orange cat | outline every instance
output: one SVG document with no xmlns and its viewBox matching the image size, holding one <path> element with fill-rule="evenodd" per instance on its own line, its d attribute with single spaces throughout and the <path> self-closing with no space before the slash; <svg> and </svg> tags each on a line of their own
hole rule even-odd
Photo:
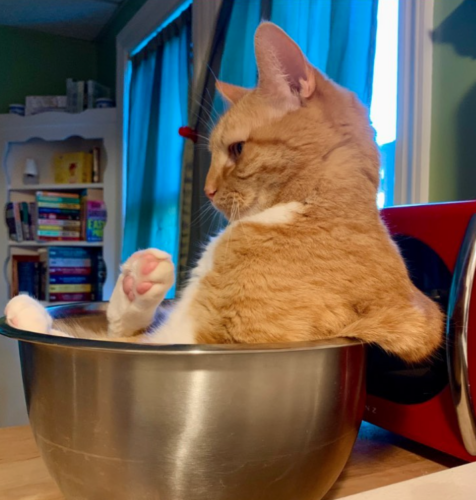
<svg viewBox="0 0 476 500">
<path fill-rule="evenodd" d="M 373 343 L 409 361 L 419 361 L 431 355 L 442 341 L 443 317 L 438 307 L 411 283 L 403 261 L 381 220 L 376 205 L 376 194 L 379 181 L 379 157 L 367 111 L 352 93 L 331 82 L 308 62 L 298 47 L 282 30 L 270 23 L 262 23 L 256 33 L 255 46 L 259 72 L 259 86 L 251 91 L 219 82 L 216 88 L 232 105 L 213 131 L 210 142 L 212 161 L 205 189 L 216 208 L 225 214 L 231 223 L 220 235 L 209 243 L 180 299 L 164 324 L 156 329 L 150 328 L 157 308 L 173 282 L 173 267 L 169 255 L 153 249 L 136 253 L 125 263 L 108 308 L 108 338 L 129 337 L 150 330 L 147 336 L 138 339 L 162 343 L 257 343 L 303 341 L 334 337 L 354 337 Z M 9 323 L 20 328 L 46 333 L 51 330 L 51 320 L 44 309 L 32 299 L 23 296 L 12 299 L 6 310 Z"/>
</svg>

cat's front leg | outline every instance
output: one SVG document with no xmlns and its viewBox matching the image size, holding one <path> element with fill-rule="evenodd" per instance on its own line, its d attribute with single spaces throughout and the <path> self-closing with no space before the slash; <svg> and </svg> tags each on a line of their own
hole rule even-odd
<svg viewBox="0 0 476 500">
<path fill-rule="evenodd" d="M 123 264 L 120 277 L 117 282 L 110 300 L 107 311 L 109 337 L 128 337 L 145 330 L 153 323 L 157 308 L 164 299 L 167 292 L 174 285 L 174 267 L 170 255 L 157 249 L 148 249 L 134 254 Z"/>
<path fill-rule="evenodd" d="M 11 299 L 8 303 L 5 309 L 5 314 L 7 322 L 12 327 L 30 332 L 60 336 L 69 337 L 68 334 L 52 329 L 52 319 L 44 307 L 37 301 L 27 295 L 22 294 Z"/>
</svg>

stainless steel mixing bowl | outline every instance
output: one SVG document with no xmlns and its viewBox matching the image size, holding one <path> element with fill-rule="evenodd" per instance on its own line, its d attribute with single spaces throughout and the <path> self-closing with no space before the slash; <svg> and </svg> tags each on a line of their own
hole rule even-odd
<svg viewBox="0 0 476 500">
<path fill-rule="evenodd" d="M 334 483 L 348 459 L 361 422 L 365 392 L 365 347 L 359 342 L 339 340 L 277 345 L 152 346 L 52 337 L 17 330 L 9 327 L 1 320 L 0 333 L 19 340 L 24 386 L 30 420 L 39 448 L 51 474 L 68 500 L 320 500 Z M 104 316 L 105 304 L 51 307 L 54 317 L 77 317 L 84 322 L 93 314 Z"/>
</svg>

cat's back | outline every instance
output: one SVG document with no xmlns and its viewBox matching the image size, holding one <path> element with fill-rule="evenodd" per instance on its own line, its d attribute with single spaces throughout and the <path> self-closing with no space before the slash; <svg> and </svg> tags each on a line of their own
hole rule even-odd
<svg viewBox="0 0 476 500">
<path fill-rule="evenodd" d="M 195 307 L 195 316 L 200 319 L 203 342 L 263 342 L 288 340 L 289 331 L 299 332 L 302 340 L 312 339 L 317 328 L 329 334 L 358 318 L 360 305 L 385 292 L 381 285 L 389 273 L 401 275 L 405 270 L 377 214 L 350 220 L 338 215 L 318 216 L 311 206 L 294 202 L 274 207 L 262 213 L 231 224 L 214 244 L 211 269 L 200 280 Z"/>
</svg>

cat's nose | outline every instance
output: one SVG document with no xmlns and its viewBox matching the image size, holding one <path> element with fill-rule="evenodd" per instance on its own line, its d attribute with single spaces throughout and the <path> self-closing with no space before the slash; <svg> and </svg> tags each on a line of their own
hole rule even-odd
<svg viewBox="0 0 476 500">
<path fill-rule="evenodd" d="M 206 196 L 211 200 L 209 201 L 213 201 L 213 199 L 217 191 L 217 189 L 213 186 L 205 186 L 205 189 L 204 189 Z"/>
</svg>

